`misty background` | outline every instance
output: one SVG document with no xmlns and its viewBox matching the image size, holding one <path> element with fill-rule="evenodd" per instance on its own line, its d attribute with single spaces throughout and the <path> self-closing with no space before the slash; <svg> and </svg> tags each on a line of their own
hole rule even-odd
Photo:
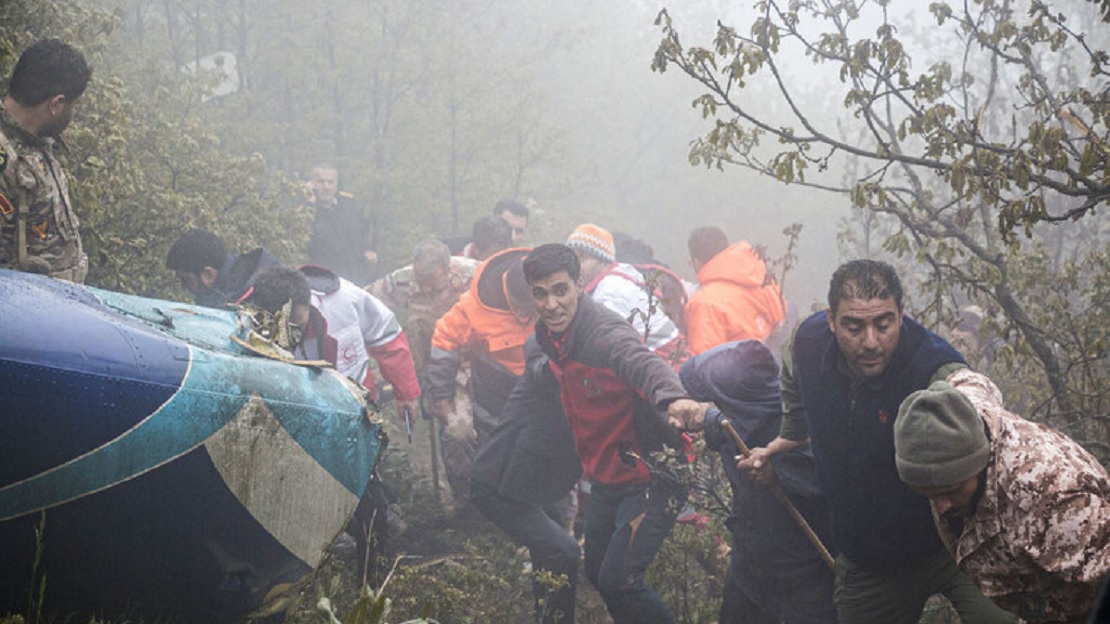
<svg viewBox="0 0 1110 624">
<path fill-rule="evenodd" d="M 786 250 L 785 226 L 804 222 L 798 249 L 800 264 L 784 281 L 788 298 L 803 310 L 823 298 L 829 275 L 837 262 L 835 229 L 848 210 L 847 200 L 786 185 L 750 172 L 690 165 L 689 142 L 714 126 L 690 105 L 700 89 L 680 72 L 653 73 L 650 63 L 661 38 L 654 21 L 662 5 L 639 0 L 591 1 L 349 1 L 306 3 L 289 0 L 95 0 L 95 4 L 117 16 L 109 46 L 95 68 L 97 81 L 116 76 L 130 87 L 138 78 L 159 85 L 138 94 L 158 97 L 152 104 L 198 116 L 224 152 L 261 155 L 264 165 L 253 174 L 303 180 L 315 162 L 331 162 L 340 170 L 340 188 L 354 194 L 378 222 L 382 271 L 404 264 L 414 243 L 423 237 L 464 233 L 502 197 L 518 197 L 532 208 L 528 243 L 562 241 L 578 223 L 591 222 L 640 237 L 655 247 L 657 257 L 692 280 L 685 243 L 689 230 L 702 225 L 720 225 L 734 242 L 744 238 L 775 256 Z M 695 40 L 710 41 L 719 17 L 743 24 L 753 18 L 741 3 L 697 2 L 670 9 Z M 189 225 L 205 225 L 213 218 L 237 220 L 246 206 L 233 192 L 198 203 Z M 271 195 L 289 211 L 299 200 L 297 188 Z M 800 75 L 818 98 L 825 75 Z M 246 235 L 231 248 L 266 242 L 266 234 Z"/>
<path fill-rule="evenodd" d="M 577 224 L 591 222 L 644 239 L 662 260 L 692 280 L 685 242 L 691 229 L 708 224 L 765 249 L 779 278 L 791 224 L 803 225 L 783 290 L 800 315 L 823 304 L 830 274 L 843 259 L 868 256 L 892 262 L 906 281 L 909 313 L 949 339 L 1002 389 L 1009 410 L 1067 432 L 1110 466 L 1110 236 L 1105 208 L 1110 194 L 1110 31 L 1099 12 L 1110 13 L 1110 0 L 1057 0 L 1034 19 L 1031 0 L 950 2 L 954 17 L 940 25 L 925 2 L 869 0 L 781 0 L 778 26 L 794 18 L 811 42 L 829 43 L 829 57 L 816 60 L 787 36 L 772 53 L 756 42 L 757 2 L 613 0 L 329 0 L 0 0 L 0 70 L 7 75 L 23 47 L 38 37 L 59 36 L 85 52 L 96 71 L 67 136 L 65 164 L 90 261 L 89 285 L 153 297 L 190 300 L 164 265 L 167 247 L 190 227 L 210 228 L 238 252 L 263 245 L 286 263 L 304 262 L 311 213 L 302 207 L 302 182 L 316 162 L 338 167 L 340 189 L 353 193 L 378 224 L 379 272 L 405 264 L 418 239 L 464 233 L 501 198 L 519 198 L 532 208 L 527 244 L 564 240 Z M 774 129 L 806 134 L 765 64 L 740 87 L 711 88 L 747 53 L 770 55 L 797 109 L 823 132 L 826 142 L 780 140 Z M 767 125 L 753 161 L 744 142 L 715 142 L 704 137 L 722 127 L 752 129 L 739 107 Z M 781 169 L 790 185 L 755 172 L 783 154 L 805 160 L 807 170 Z M 732 49 L 710 54 L 720 23 L 739 33 Z M 675 544 L 671 562 L 709 548 Z M 668 586 L 685 593 L 684 567 L 664 564 L 680 578 Z M 698 57 L 714 67 L 685 74 L 683 64 Z M 423 591 L 438 588 L 417 570 L 412 583 Z M 675 33 L 654 24 L 664 5 Z M 904 85 L 892 70 L 907 55 Z M 716 103 L 716 113 L 703 118 L 704 96 Z M 846 92 L 872 94 L 845 106 Z M 662 42 L 671 55 L 657 71 Z M 843 145 L 867 156 L 849 159 Z M 974 35 L 999 42 L 993 50 Z"/>
<path fill-rule="evenodd" d="M 850 256 L 892 261 L 906 281 L 907 310 L 942 333 L 956 328 L 969 304 L 980 307 L 981 334 L 1028 405 L 1051 412 L 1057 403 L 1068 421 L 1102 413 L 1108 323 L 1103 322 L 1110 267 L 1105 213 L 1110 74 L 1104 62 L 1110 31 L 1101 19 L 1106 0 L 935 2 L 685 2 L 666 7 L 654 1 L 348 0 L 310 4 L 287 0 L 8 0 L 0 6 L 0 69 L 9 69 L 24 46 L 39 36 L 60 36 L 86 52 L 96 72 L 66 139 L 72 148 L 66 164 L 90 262 L 89 284 L 124 292 L 188 300 L 163 262 L 168 245 L 190 227 L 212 229 L 239 252 L 263 245 L 286 263 L 304 262 L 311 210 L 304 207 L 302 183 L 314 163 L 329 162 L 339 168 L 340 189 L 353 193 L 376 223 L 380 273 L 404 264 L 419 239 L 464 233 L 501 198 L 519 198 L 532 208 L 528 244 L 564 240 L 577 224 L 591 222 L 638 237 L 654 246 L 658 258 L 692 279 L 685 243 L 691 229 L 711 224 L 764 250 L 799 316 L 823 304 L 831 270 Z M 802 225 L 794 248 L 784 228 Z M 782 273 L 788 252 L 798 256 L 783 280 Z"/>
</svg>

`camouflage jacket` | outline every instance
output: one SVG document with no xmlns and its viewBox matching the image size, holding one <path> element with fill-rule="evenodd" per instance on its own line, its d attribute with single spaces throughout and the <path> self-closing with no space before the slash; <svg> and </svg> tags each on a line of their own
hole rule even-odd
<svg viewBox="0 0 1110 624">
<path fill-rule="evenodd" d="M 415 278 L 412 265 L 408 265 L 392 272 L 368 286 L 366 290 L 386 304 L 400 319 L 409 338 L 413 356 L 418 370 L 422 370 L 429 356 L 436 321 L 450 309 L 469 288 L 478 262 L 471 259 L 452 256 L 449 261 L 447 287 L 437 291 L 422 289 Z"/>
<path fill-rule="evenodd" d="M 974 579 L 987 597 L 1028 622 L 1056 622 L 1083 621 L 1093 606 L 1100 582 L 1110 575 L 1110 475 L 1090 453 L 1064 434 L 1005 411 L 999 389 L 986 377 L 965 368 L 950 375 L 947 381 L 969 398 L 985 422 L 990 440 L 991 452 L 983 488 L 977 507 L 958 535 L 945 519 L 937 518 L 938 531 L 962 570 Z"/>
<path fill-rule="evenodd" d="M 0 109 L 0 267 L 55 274 L 67 273 L 85 263 L 79 232 L 79 222 L 70 202 L 66 177 L 54 152 L 55 140 L 35 136 L 21 129 L 5 110 Z M 17 222 L 20 209 L 25 212 L 28 266 L 18 267 L 19 257 Z"/>
</svg>

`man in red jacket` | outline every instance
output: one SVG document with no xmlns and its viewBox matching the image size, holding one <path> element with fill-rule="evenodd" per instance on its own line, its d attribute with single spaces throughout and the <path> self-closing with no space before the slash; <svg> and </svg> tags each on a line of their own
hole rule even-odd
<svg viewBox="0 0 1110 624">
<path fill-rule="evenodd" d="M 562 244 L 547 244 L 534 249 L 524 261 L 524 273 L 540 315 L 535 336 L 559 385 L 564 411 L 571 428 L 584 473 L 593 485 L 585 532 L 585 575 L 599 591 L 616 624 L 675 622 L 673 614 L 645 580 L 645 572 L 674 523 L 687 494 L 683 486 L 662 475 L 652 473 L 643 459 L 664 445 L 681 446 L 675 428 L 698 428 L 704 415 L 704 407 L 688 398 L 674 370 L 645 346 L 639 334 L 624 319 L 583 295 L 579 261 L 573 250 Z"/>
</svg>

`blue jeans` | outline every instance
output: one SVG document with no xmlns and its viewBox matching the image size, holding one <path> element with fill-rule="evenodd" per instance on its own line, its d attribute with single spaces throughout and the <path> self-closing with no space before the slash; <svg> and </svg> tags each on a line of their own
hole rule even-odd
<svg viewBox="0 0 1110 624">
<path fill-rule="evenodd" d="M 677 515 L 687 496 L 686 490 L 680 486 L 657 478 L 648 484 L 610 486 L 594 483 L 586 515 L 584 568 L 586 576 L 600 593 L 615 624 L 665 624 L 675 622 L 674 616 L 660 597 L 646 582 L 645 573 L 674 524 Z"/>
</svg>

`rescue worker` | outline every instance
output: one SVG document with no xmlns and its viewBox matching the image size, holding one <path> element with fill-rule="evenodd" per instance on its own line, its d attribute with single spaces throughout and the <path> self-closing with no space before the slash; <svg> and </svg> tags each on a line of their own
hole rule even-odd
<svg viewBox="0 0 1110 624">
<path fill-rule="evenodd" d="M 564 510 L 569 503 L 568 494 L 581 474 L 581 462 L 575 450 L 573 437 L 561 407 L 558 383 L 546 365 L 546 357 L 532 338 L 525 346 L 527 361 L 525 372 L 502 409 L 500 425 L 478 449 L 470 476 L 474 504 L 489 520 L 529 550 L 534 571 L 544 571 L 567 580 L 565 585 L 533 580 L 536 621 L 574 623 L 574 600 L 580 548 L 567 530 Z M 634 315 L 633 310 L 648 311 L 649 303 L 642 277 L 634 267 L 613 262 L 613 241 L 606 230 L 587 223 L 574 231 L 567 244 L 589 266 L 595 282 L 603 285 L 592 295 L 630 323 L 640 320 L 635 332 L 643 339 L 645 316 Z M 666 347 L 677 341 L 677 331 L 661 309 L 652 315 L 648 343 L 658 355 L 667 356 Z M 589 495 L 589 482 L 581 482 L 577 494 L 581 512 Z M 603 272 L 624 269 L 621 275 Z"/>
<path fill-rule="evenodd" d="M 288 332 L 294 343 L 285 346 L 300 360 L 327 360 L 341 373 L 369 390 L 373 399 L 376 386 L 370 362 L 371 358 L 377 363 L 383 377 L 393 386 L 399 414 L 406 410 L 414 414 L 420 391 L 406 336 L 391 311 L 373 296 L 327 269 L 310 265 L 298 269 L 279 267 L 270 268 L 259 275 L 249 299 L 250 303 L 270 313 L 276 312 L 289 304 Z M 365 578 L 367 564 L 372 563 L 370 552 L 380 552 L 386 526 L 396 532 L 403 523 L 390 508 L 385 487 L 375 475 L 363 496 L 347 529 L 355 538 L 360 578 Z"/>
<path fill-rule="evenodd" d="M 88 260 L 82 246 L 78 220 L 68 190 L 67 178 L 56 156 L 56 148 L 63 146 L 61 134 L 70 124 L 93 72 L 81 53 L 57 38 L 36 41 L 22 53 L 13 70 L 0 114 L 0 267 L 42 274 L 82 284 L 88 272 Z"/>
<path fill-rule="evenodd" d="M 492 211 L 491 216 L 499 218 L 509 226 L 509 240 L 495 249 L 486 249 L 483 257 L 474 256 L 474 244 L 484 248 L 489 245 L 479 243 L 480 237 L 488 240 L 493 232 L 493 225 L 485 218 L 480 219 L 474 223 L 470 237 L 464 235 L 448 237 L 444 239 L 453 254 L 482 260 L 499 250 L 510 247 L 521 247 L 526 236 L 529 218 L 529 209 L 523 204 L 513 199 L 504 199 L 497 202 Z M 496 239 L 500 240 L 501 236 L 499 232 Z M 483 234 L 478 234 L 480 226 Z"/>
<path fill-rule="evenodd" d="M 499 217 L 493 216 L 489 216 L 478 219 L 472 226 L 472 235 L 469 243 L 465 244 L 459 255 L 479 261 L 483 261 L 500 251 L 512 247 L 512 230 L 508 223 Z"/>
<path fill-rule="evenodd" d="M 493 209 L 493 215 L 499 217 L 511 227 L 511 244 L 515 247 L 522 246 L 526 237 L 528 224 L 530 215 L 527 207 L 519 201 L 511 199 L 504 199 L 497 202 Z"/>
<path fill-rule="evenodd" d="M 478 449 L 471 470 L 472 504 L 493 524 L 508 534 L 516 544 L 528 548 L 533 574 L 533 591 L 536 622 L 544 624 L 573 624 L 575 620 L 575 599 L 578 569 L 581 553 L 578 542 L 568 527 L 573 509 L 573 488 L 583 473 L 572 433 L 563 412 L 558 383 L 533 335 L 525 345 L 526 366 L 523 374 L 504 405 L 499 425 Z"/>
<path fill-rule="evenodd" d="M 703 431 L 707 448 L 719 452 L 732 491 L 732 503 L 726 524 L 732 536 L 729 566 L 718 621 L 722 624 L 836 624 L 837 618 L 833 598 L 833 576 L 819 552 L 770 489 L 737 470 L 734 460 L 741 452 L 723 427 L 727 421 L 749 447 L 761 447 L 776 437 L 781 423 L 781 403 L 777 365 L 768 348 L 755 339 L 723 344 L 687 360 L 679 370 L 682 383 L 693 399 L 715 403 L 706 413 Z M 773 478 L 824 543 L 829 543 L 828 508 L 815 476 L 813 457 L 806 447 L 775 455 L 772 460 Z"/>
<path fill-rule="evenodd" d="M 452 457 L 456 479 L 468 474 L 475 448 L 486 440 L 496 425 L 505 402 L 524 369 L 524 344 L 534 330 L 535 310 L 523 277 L 522 260 L 529 250 L 513 248 L 497 253 L 477 267 L 469 289 L 435 324 L 429 360 L 425 368 L 426 394 L 431 403 L 433 414 L 443 423 L 448 437 L 461 436 L 464 442 L 452 442 L 456 448 L 465 450 L 465 455 Z M 469 400 L 471 409 L 466 408 L 465 397 L 459 397 L 457 380 L 464 361 L 470 366 Z"/>
<path fill-rule="evenodd" d="M 415 410 L 420 391 L 407 338 L 392 311 L 376 298 L 328 269 L 312 265 L 297 268 L 273 267 L 260 274 L 248 299 L 250 303 L 271 313 L 275 312 L 289 301 L 293 301 L 289 322 L 302 333 L 293 348 L 294 355 L 303 360 L 325 360 L 333 364 L 337 371 L 371 391 L 372 398 L 376 398 L 376 386 L 370 359 L 376 360 L 383 377 L 393 386 L 399 409 Z"/>
<path fill-rule="evenodd" d="M 766 341 L 787 316 L 786 304 L 778 285 L 768 273 L 767 267 L 756 251 L 745 240 L 730 246 L 723 231 L 715 227 L 700 227 L 692 231 L 687 242 L 692 263 L 701 286 L 689 299 L 685 307 L 686 330 L 690 351 L 696 355 L 722 343 L 747 339 Z"/>
<path fill-rule="evenodd" d="M 645 346 L 636 331 L 623 319 L 583 294 L 578 256 L 566 245 L 548 244 L 535 248 L 525 260 L 524 270 L 540 319 L 536 326 L 536 339 L 560 388 L 560 396 L 585 474 L 593 484 L 585 532 L 585 569 L 588 580 L 598 589 L 616 624 L 674 622 L 674 615 L 647 583 L 644 574 L 674 524 L 678 511 L 687 496 L 684 486 L 650 470 L 643 459 L 666 444 L 677 449 L 682 443 L 673 428 L 700 427 L 705 408 L 688 398 L 674 370 Z"/>
<path fill-rule="evenodd" d="M 1086 623 L 1101 583 L 1110 577 L 1110 476 L 1098 460 L 1068 436 L 1045 426 L 1025 420 L 1004 408 L 1000 391 L 987 377 L 964 368 L 912 394 L 902 403 L 894 428 L 897 469 L 902 480 L 913 490 L 929 498 L 940 537 L 959 565 L 996 604 L 1029 622 Z"/>
<path fill-rule="evenodd" d="M 574 251 L 579 260 L 584 290 L 597 302 L 613 311 L 630 323 L 644 340 L 649 349 L 671 362 L 673 357 L 677 363 L 681 363 L 681 354 L 677 353 L 680 348 L 681 333 L 665 312 L 662 296 L 649 301 L 649 287 L 644 276 L 634 265 L 616 262 L 614 240 L 610 232 L 594 224 L 582 224 L 567 238 L 566 245 Z"/>
</svg>

